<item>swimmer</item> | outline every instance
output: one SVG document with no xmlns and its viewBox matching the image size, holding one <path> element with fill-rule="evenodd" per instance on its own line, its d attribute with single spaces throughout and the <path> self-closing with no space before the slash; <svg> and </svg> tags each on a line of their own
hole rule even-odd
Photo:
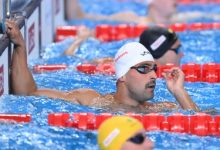
<svg viewBox="0 0 220 150">
<path fill-rule="evenodd" d="M 147 48 L 154 58 L 156 63 L 159 65 L 165 65 L 169 63 L 173 64 L 176 66 L 180 66 L 180 63 L 181 59 L 184 55 L 182 51 L 181 50 L 181 42 L 175 32 L 168 28 L 165 28 L 157 26 L 152 26 L 144 31 L 140 36 L 139 42 L 145 46 Z"/>
<path fill-rule="evenodd" d="M 99 145 L 101 150 L 148 150 L 152 150 L 154 146 L 153 142 L 147 137 L 146 136 L 144 127 L 142 123 L 136 119 L 125 116 L 114 116 L 104 121 L 100 126 L 98 130 L 98 137 L 97 135 L 98 143 Z"/>
<path fill-rule="evenodd" d="M 66 19 L 68 20 L 81 19 L 102 20 L 118 21 L 128 23 L 148 24 L 151 23 L 164 23 L 169 22 L 171 15 L 176 12 L 176 4 L 175 0 L 171 0 L 167 1 L 163 0 L 152 0 L 148 2 L 149 11 L 148 12 L 148 16 L 139 16 L 135 13 L 131 11 L 129 11 L 119 12 L 108 16 L 96 14 L 89 14 L 84 12 L 81 8 L 78 0 L 67 0 L 65 1 L 66 13 Z"/>
<path fill-rule="evenodd" d="M 79 4 L 78 0 L 66 0 L 66 15 L 68 20 L 80 19 L 85 18 L 85 19 L 98 20 L 102 20 L 117 21 L 126 23 L 147 24 L 167 24 L 181 22 L 185 22 L 198 18 L 215 18 L 213 19 L 218 20 L 220 19 L 220 15 L 219 14 L 215 14 L 199 12 L 191 12 L 177 13 L 177 1 L 175 0 L 147 0 L 148 11 L 146 15 L 147 16 L 140 16 L 135 13 L 136 12 L 130 11 L 119 12 L 108 16 L 96 14 L 90 14 L 83 12 Z"/>
<path fill-rule="evenodd" d="M 14 45 L 13 56 L 12 54 L 11 74 L 10 78 L 11 84 L 11 90 L 13 94 L 20 95 L 46 96 L 52 98 L 66 100 L 78 104 L 89 106 L 102 106 L 101 104 L 105 105 L 105 107 L 110 107 L 114 105 L 126 106 L 128 112 L 130 108 L 135 108 L 143 112 L 156 112 L 161 111 L 164 109 L 176 109 L 179 107 L 174 103 L 169 102 L 151 103 L 148 101 L 154 97 L 154 91 L 156 84 L 156 71 L 157 67 L 153 58 L 149 51 L 141 44 L 137 42 L 128 43 L 122 46 L 115 55 L 114 62 L 117 82 L 116 83 L 117 89 L 115 93 L 103 95 L 92 89 L 85 89 L 87 88 L 78 89 L 66 92 L 53 89 L 39 89 L 36 84 L 30 71 L 27 64 L 27 54 L 24 40 L 17 24 L 14 21 L 6 20 L 6 33 L 10 40 Z M 179 67 L 174 67 L 163 73 L 163 74 L 167 87 L 170 92 L 176 99 L 182 109 L 198 111 L 200 110 L 192 100 L 187 92 L 184 88 L 184 74 Z"/>
<path fill-rule="evenodd" d="M 176 33 L 169 28 L 162 27 L 156 26 L 152 26 L 143 31 L 139 38 L 139 42 L 145 46 L 149 51 L 152 55 L 155 60 L 156 64 L 159 65 L 173 64 L 176 66 L 180 66 L 180 63 L 181 59 L 184 55 L 184 54 L 181 50 L 181 42 Z M 113 63 L 113 58 L 109 57 L 105 57 L 107 58 L 103 58 L 95 59 L 89 63 L 96 64 Z M 75 55 L 74 52 L 77 47 L 71 46 L 66 50 L 65 54 L 71 55 Z M 76 45 L 75 42 L 71 45 Z M 79 47 L 80 43 L 78 43 Z"/>
</svg>

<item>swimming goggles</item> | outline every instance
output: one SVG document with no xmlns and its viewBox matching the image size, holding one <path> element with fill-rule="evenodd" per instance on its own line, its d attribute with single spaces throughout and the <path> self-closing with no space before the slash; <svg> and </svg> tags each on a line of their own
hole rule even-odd
<svg viewBox="0 0 220 150">
<path fill-rule="evenodd" d="M 142 144 L 144 141 L 146 137 L 143 133 L 138 133 L 140 134 L 137 134 L 134 136 L 128 139 L 127 141 L 131 142 L 135 144 Z"/>
<path fill-rule="evenodd" d="M 180 51 L 181 47 L 181 45 L 177 46 L 179 47 L 174 48 L 170 48 L 170 50 L 174 51 L 177 55 Z"/>
<path fill-rule="evenodd" d="M 140 73 L 142 74 L 146 74 L 152 71 L 152 70 L 156 72 L 157 72 L 157 65 L 155 64 L 151 66 L 146 64 L 144 65 L 138 66 L 136 67 L 134 66 L 129 69 L 134 69 Z"/>
</svg>

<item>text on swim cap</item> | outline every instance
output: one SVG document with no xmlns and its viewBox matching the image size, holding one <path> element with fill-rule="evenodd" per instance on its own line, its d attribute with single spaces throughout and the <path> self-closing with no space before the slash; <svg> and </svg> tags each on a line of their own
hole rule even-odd
<svg viewBox="0 0 220 150">
<path fill-rule="evenodd" d="M 116 63 L 121 57 L 122 57 L 127 54 L 129 53 L 126 51 L 124 52 L 118 56 L 115 60 Z"/>
</svg>

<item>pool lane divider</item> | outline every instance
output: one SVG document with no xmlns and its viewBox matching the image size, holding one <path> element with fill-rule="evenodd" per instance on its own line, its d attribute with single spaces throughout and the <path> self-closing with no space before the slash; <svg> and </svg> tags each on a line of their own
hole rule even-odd
<svg viewBox="0 0 220 150">
<path fill-rule="evenodd" d="M 44 64 L 42 65 L 35 65 L 33 68 L 33 72 L 36 73 L 48 72 L 53 71 L 63 70 L 67 68 L 67 65 L 65 64 Z"/>
<path fill-rule="evenodd" d="M 220 81 L 220 64 L 216 63 L 199 64 L 193 63 L 189 63 L 181 65 L 181 68 L 185 75 L 185 81 L 190 82 L 200 82 L 219 83 Z M 93 64 L 86 63 L 84 64 L 78 65 L 76 66 L 76 70 L 86 74 L 97 74 L 110 75 L 114 75 L 115 73 L 114 65 L 111 63 L 107 63 L 95 65 Z M 40 73 L 54 71 L 62 70 L 68 68 L 68 66 L 64 64 L 45 64 L 43 65 L 35 65 L 33 68 L 33 72 L 36 73 Z M 168 64 L 166 65 L 160 66 L 159 65 L 156 73 L 158 78 L 162 78 L 162 72 L 167 69 L 174 67 L 174 65 L 172 64 Z"/>
<path fill-rule="evenodd" d="M 121 40 L 127 39 L 130 38 L 134 38 L 139 37 L 142 32 L 150 26 L 146 25 L 141 25 L 121 24 L 115 25 L 105 24 L 100 24 L 96 26 L 95 31 L 95 37 L 101 41 L 106 42 Z M 176 23 L 167 25 L 163 24 L 158 24 L 155 26 L 160 26 L 169 28 L 176 32 L 193 31 L 209 30 L 220 29 L 220 24 L 219 22 L 209 23 L 204 23 L 199 22 L 195 23 Z M 60 26 L 56 28 L 56 36 L 55 41 L 58 42 L 63 40 L 66 38 L 73 37 L 73 38 L 77 36 L 77 34 L 79 26 Z"/>
<path fill-rule="evenodd" d="M 114 65 L 110 63 L 101 64 L 97 65 L 87 63 L 87 64 L 78 65 L 76 66 L 76 70 L 77 70 L 84 73 L 89 74 L 99 74 L 114 75 L 115 73 Z M 65 64 L 45 64 L 41 65 L 35 65 L 33 68 L 33 72 L 35 73 L 39 73 L 55 71 L 67 69 L 69 67 Z"/>
<path fill-rule="evenodd" d="M 133 117 L 137 119 L 142 122 L 146 131 L 152 131 L 159 130 L 172 132 L 179 133 L 183 133 L 192 134 L 200 136 L 220 136 L 220 116 L 213 116 L 203 113 L 198 113 L 194 115 L 184 115 L 180 113 L 175 113 L 171 115 L 167 116 L 157 113 L 152 113 L 144 115 L 137 114 L 133 113 L 128 113 L 124 115 L 127 116 Z M 81 112 L 83 113 L 54 113 L 48 114 L 48 124 L 52 126 L 64 127 L 81 129 L 84 130 L 94 130 L 98 129 L 102 122 L 107 119 L 113 116 L 112 114 L 108 113 L 97 114 L 89 113 L 85 113 Z"/>
<path fill-rule="evenodd" d="M 3 123 L 27 123 L 31 122 L 32 118 L 33 117 L 29 114 L 0 114 L 0 122 Z"/>
</svg>

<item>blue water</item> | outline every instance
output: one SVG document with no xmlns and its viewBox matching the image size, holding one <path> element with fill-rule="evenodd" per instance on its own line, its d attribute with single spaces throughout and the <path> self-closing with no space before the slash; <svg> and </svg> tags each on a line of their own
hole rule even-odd
<svg viewBox="0 0 220 150">
<path fill-rule="evenodd" d="M 94 0 L 90 1 L 86 0 L 80 0 L 80 3 L 82 8 L 84 12 L 92 14 L 99 14 L 110 15 L 118 12 L 125 11 L 132 11 L 141 16 L 145 16 L 147 14 L 148 10 L 148 6 L 144 3 L 140 3 L 130 0 L 130 1 L 126 3 L 122 1 L 118 0 L 110 0 L 112 1 L 104 0 Z M 209 3 L 205 5 L 203 4 L 182 5 L 182 4 L 177 5 L 177 11 L 178 13 L 191 12 L 200 12 L 205 14 L 201 17 L 196 18 L 192 19 L 186 21 L 190 23 L 193 22 L 219 22 L 220 20 L 208 17 L 205 15 L 206 13 L 215 14 L 220 14 L 220 4 L 218 3 Z M 121 23 L 123 22 L 102 21 L 104 20 L 98 21 L 93 21 L 86 19 L 81 19 L 79 20 L 73 20 L 69 21 L 70 26 L 71 25 L 80 25 L 85 24 L 89 27 L 91 28 L 95 28 L 98 24 L 113 24 L 113 25 Z M 110 10 L 109 6 L 113 6 Z"/>
<path fill-rule="evenodd" d="M 219 47 L 220 40 L 219 35 L 220 37 L 220 30 L 206 30 L 202 31 L 188 31 L 177 33 L 182 43 L 181 51 L 186 55 L 181 59 L 181 64 L 184 64 L 192 62 L 196 63 L 201 64 L 212 62 L 220 63 L 220 58 L 219 60 L 220 52 L 220 45 Z M 134 39 L 115 41 L 108 43 L 102 43 L 94 39 L 89 39 L 81 45 L 79 49 L 76 54 L 78 56 L 84 59 L 88 60 L 92 60 L 95 58 L 110 57 L 114 57 L 115 53 L 116 53 L 117 49 L 127 42 L 132 41 L 139 41 L 138 37 Z M 62 55 L 64 51 L 71 43 L 74 39 L 67 39 L 61 43 L 53 44 L 49 45 L 42 54 L 44 61 L 43 63 L 54 63 L 55 60 L 53 58 L 61 56 L 59 60 L 56 60 L 56 62 L 61 63 L 66 63 L 70 65 L 75 63 L 72 61 L 81 62 L 78 58 L 71 59 L 70 57 L 66 57 Z"/>
<path fill-rule="evenodd" d="M 194 12 L 192 11 L 203 12 L 214 13 L 219 14 L 220 12 L 220 4 L 218 3 L 212 3 L 202 4 L 198 4 L 194 3 L 194 4 L 189 5 L 191 6 L 187 5 L 178 5 L 177 10 L 180 12 Z"/>
<path fill-rule="evenodd" d="M 107 111 L 101 108 L 92 108 L 75 104 L 58 99 L 56 100 L 44 97 L 24 96 L 19 96 L 5 95 L 1 97 L 0 104 L 0 112 L 5 113 L 27 113 L 32 114 L 33 118 L 32 122 L 28 124 L 17 124 L 12 125 L 2 124 L 0 127 L 0 137 L 1 149 L 75 149 L 82 150 L 86 149 L 91 150 L 97 150 L 98 148 L 96 141 L 96 131 L 81 131 L 76 129 L 51 127 L 47 125 L 47 117 L 48 113 L 57 112 L 90 112 L 98 114 Z M 93 75 L 86 75 L 79 72 L 76 72 L 74 66 L 82 62 L 81 60 L 70 56 L 62 56 L 63 52 L 74 39 L 68 39 L 62 42 L 50 44 L 42 53 L 43 59 L 31 61 L 29 64 L 30 69 L 36 64 L 51 63 L 49 64 L 60 63 L 68 64 L 68 69 L 61 71 L 37 74 L 33 74 L 39 88 L 54 88 L 65 91 L 80 88 L 91 88 L 96 90 L 103 94 L 110 93 L 115 91 L 115 76 Z M 189 32 L 177 33 L 183 42 L 184 46 L 182 50 L 185 54 L 182 64 L 193 61 L 203 64 L 210 61 L 214 54 L 219 56 L 219 43 L 217 38 L 220 34 L 219 31 L 203 31 L 199 32 Z M 148 132 L 147 134 L 151 140 L 155 142 L 155 149 L 159 150 L 166 149 L 191 149 L 195 150 L 206 149 L 215 150 L 219 149 L 220 138 L 210 136 L 202 137 L 192 135 L 171 133 L 158 131 L 156 132 Z M 187 83 L 186 81 L 185 86 L 190 95 L 197 105 L 203 110 L 215 108 L 218 114 L 220 114 L 220 84 L 218 83 L 213 84 L 200 82 L 192 83 Z M 100 44 L 98 40 L 90 39 L 83 44 L 77 53 L 80 57 L 84 55 L 85 59 L 91 60 L 96 57 L 107 56 L 112 56 L 121 45 L 131 40 L 126 40 Z M 155 96 L 152 102 L 175 101 L 172 95 L 168 92 L 162 79 L 158 79 L 155 91 Z M 179 111 L 185 114 L 192 114 L 195 113 L 181 110 Z M 214 62 L 219 62 L 219 58 L 215 56 Z M 209 44 L 207 44 L 207 35 L 209 38 Z M 164 113 L 167 115 L 172 114 L 170 113 Z"/>
<path fill-rule="evenodd" d="M 80 0 L 80 3 L 83 10 L 84 11 L 88 13 L 98 14 L 102 14 L 107 15 L 112 14 L 123 11 L 133 11 L 139 15 L 145 16 L 146 15 L 148 11 L 148 5 L 147 7 L 146 3 L 140 3 L 131 0 L 128 2 L 127 3 L 119 0 L 110 0 L 112 1 L 104 0 L 94 0 L 90 1 L 86 0 Z M 196 11 L 201 12 L 214 13 L 219 14 L 220 12 L 220 8 L 219 10 L 220 4 L 218 3 L 210 3 L 203 5 L 205 4 L 197 4 L 195 3 L 190 5 L 186 5 L 178 4 L 177 7 L 177 11 L 180 12 L 191 12 Z M 110 10 L 109 6 L 113 6 Z"/>
<path fill-rule="evenodd" d="M 60 128 L 47 125 L 47 117 L 48 113 L 59 112 L 89 112 L 97 114 L 108 111 L 101 108 L 94 108 L 78 105 L 58 99 L 56 100 L 44 97 L 25 96 L 3 95 L 0 99 L 0 113 L 24 113 L 32 114 L 32 122 L 27 124 L 0 124 L 0 149 L 37 149 L 46 150 L 50 149 L 59 150 L 67 149 L 82 150 L 97 150 L 98 148 L 96 139 L 97 131 L 83 131 L 72 128 Z M 65 70 L 54 72 L 34 74 L 34 78 L 39 88 L 53 88 L 66 91 L 79 88 L 91 88 L 96 90 L 103 94 L 115 92 L 115 76 L 93 75 L 86 75 L 75 70 L 75 66 L 84 61 L 77 57 L 63 56 L 63 52 L 71 43 L 74 39 L 68 39 L 59 43 L 53 43 L 47 46 L 42 52 L 42 59 L 34 60 L 29 63 L 30 70 L 36 64 L 67 64 L 69 67 Z M 178 33 L 183 45 L 182 51 L 186 54 L 180 63 L 184 64 L 190 62 L 195 62 L 201 64 L 209 62 L 220 62 L 220 30 L 186 32 Z M 171 133 L 159 131 L 146 133 L 155 144 L 155 150 L 161 150 L 165 149 L 174 150 L 220 150 L 220 138 L 211 136 L 201 137 L 195 135 Z M 216 109 L 216 114 L 220 115 L 220 83 L 206 83 L 202 82 L 190 83 L 185 82 L 185 86 L 190 95 L 197 105 L 203 110 L 214 108 Z M 86 60 L 91 60 L 98 57 L 113 56 L 119 47 L 130 40 L 135 41 L 139 39 L 134 39 L 118 41 L 107 43 L 100 43 L 98 40 L 90 39 L 82 44 L 77 52 L 77 56 L 81 57 Z M 157 102 L 170 101 L 175 102 L 174 98 L 168 91 L 165 86 L 164 80 L 158 78 L 155 93 L 155 97 L 150 101 Z M 185 114 L 194 114 L 194 112 L 178 110 Z M 171 114 L 171 112 L 166 112 L 165 115 Z M 135 8 L 140 5 L 138 3 Z M 102 1 L 103 3 L 107 1 Z"/>
<path fill-rule="evenodd" d="M 133 1 L 127 2 L 127 3 L 122 1 L 116 0 L 110 0 L 112 1 L 104 0 L 94 0 L 90 1 L 86 0 L 80 0 L 80 3 L 83 10 L 84 11 L 88 13 L 98 14 L 102 14 L 107 15 L 112 14 L 123 11 L 133 11 L 140 15 L 144 16 L 145 15 L 147 11 L 147 7 L 146 3 L 140 3 Z M 109 6 L 114 6 L 110 8 L 109 7 Z"/>
</svg>

